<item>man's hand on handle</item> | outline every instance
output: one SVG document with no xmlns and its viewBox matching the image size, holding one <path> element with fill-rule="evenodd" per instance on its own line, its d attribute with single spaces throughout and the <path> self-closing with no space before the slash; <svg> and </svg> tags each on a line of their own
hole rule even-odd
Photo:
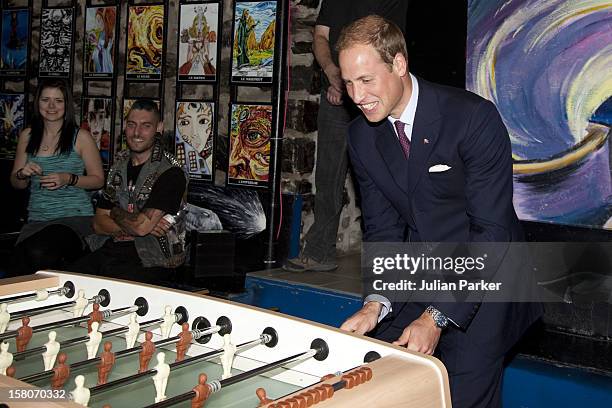
<svg viewBox="0 0 612 408">
<path fill-rule="evenodd" d="M 430 314 L 424 312 L 421 316 L 405 328 L 402 334 L 393 344 L 400 346 L 404 346 L 409 350 L 415 351 L 426 354 L 432 355 L 438 344 L 442 330 L 435 323 Z M 380 302 L 368 302 L 360 310 L 348 319 L 341 325 L 340 329 L 346 331 L 358 334 L 365 334 L 371 331 L 376 327 L 382 306 Z"/>
<path fill-rule="evenodd" d="M 400 346 L 404 346 L 409 350 L 420 352 L 425 354 L 432 355 L 439 341 L 442 329 L 437 327 L 433 319 L 429 314 L 424 312 L 419 318 L 415 320 L 406 327 L 401 336 L 392 344 Z"/>
<path fill-rule="evenodd" d="M 379 315 L 382 308 L 382 304 L 374 301 L 366 303 L 360 310 L 348 319 L 341 325 L 340 329 L 358 334 L 364 334 L 369 332 L 375 328 L 378 322 Z"/>
</svg>

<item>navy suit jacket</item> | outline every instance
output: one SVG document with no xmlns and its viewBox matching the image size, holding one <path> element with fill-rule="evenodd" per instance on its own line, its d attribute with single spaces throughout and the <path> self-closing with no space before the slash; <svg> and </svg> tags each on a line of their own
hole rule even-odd
<svg viewBox="0 0 612 408">
<path fill-rule="evenodd" d="M 459 89 L 437 85 L 418 78 L 419 94 L 411 141 L 410 160 L 405 159 L 401 146 L 390 122 L 369 123 L 364 117 L 357 118 L 349 126 L 349 153 L 361 194 L 361 206 L 364 225 L 364 242 L 399 242 L 414 241 L 437 242 L 501 242 L 522 241 L 523 234 L 512 203 L 513 190 L 511 145 L 507 131 L 494 104 L 472 93 Z M 497 331 L 502 338 L 501 330 L 509 330 L 509 342 L 501 341 L 500 350 L 508 347 L 540 313 L 531 313 L 528 304 L 443 303 L 433 305 L 454 321 L 465 332 Z M 406 326 L 421 314 L 427 304 L 393 304 L 393 313 L 389 320 L 394 329 L 379 337 L 394 341 Z M 442 172 L 429 172 L 429 168 L 439 164 L 450 166 L 449 170 Z"/>
</svg>

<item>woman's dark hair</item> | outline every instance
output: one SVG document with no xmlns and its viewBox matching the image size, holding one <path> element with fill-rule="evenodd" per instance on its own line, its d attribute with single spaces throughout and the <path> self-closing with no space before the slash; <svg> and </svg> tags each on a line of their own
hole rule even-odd
<svg viewBox="0 0 612 408">
<path fill-rule="evenodd" d="M 62 154 L 67 154 L 71 152 L 73 148 L 73 142 L 75 130 L 77 126 L 75 119 L 75 114 L 71 89 L 66 81 L 62 79 L 50 78 L 52 79 L 44 79 L 40 80 L 35 95 L 33 106 L 33 113 L 30 126 L 31 130 L 29 142 L 26 148 L 26 152 L 33 155 L 37 153 L 40 147 L 44 130 L 44 121 L 40 114 L 39 107 L 40 98 L 43 90 L 49 88 L 57 88 L 62 92 L 64 100 L 65 109 L 64 118 L 58 143 L 55 152 Z"/>
</svg>

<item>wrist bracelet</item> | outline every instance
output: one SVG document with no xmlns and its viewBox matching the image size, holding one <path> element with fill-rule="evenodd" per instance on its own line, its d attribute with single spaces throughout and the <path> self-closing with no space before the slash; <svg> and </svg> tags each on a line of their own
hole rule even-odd
<svg viewBox="0 0 612 408">
<path fill-rule="evenodd" d="M 29 178 L 29 176 L 24 176 L 22 172 L 24 168 L 23 167 L 18 170 L 17 170 L 16 174 L 16 178 L 19 180 L 25 180 Z"/>
<path fill-rule="evenodd" d="M 75 174 L 71 174 L 69 183 L 67 184 L 70 186 L 74 186 L 78 183 L 79 177 L 79 176 Z"/>
</svg>

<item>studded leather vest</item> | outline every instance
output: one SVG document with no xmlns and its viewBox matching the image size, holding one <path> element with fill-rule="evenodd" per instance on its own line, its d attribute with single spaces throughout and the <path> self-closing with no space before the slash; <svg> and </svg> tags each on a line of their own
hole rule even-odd
<svg viewBox="0 0 612 408">
<path fill-rule="evenodd" d="M 164 151 L 160 142 L 156 141 L 150 158 L 143 166 L 134 185 L 128 187 L 128 180 L 127 169 L 130 158 L 129 151 L 120 152 L 116 157 L 113 165 L 108 175 L 105 195 L 110 201 L 124 210 L 132 212 L 142 210 L 148 199 L 153 186 L 160 175 L 172 167 L 182 168 L 181 164 L 170 154 Z M 179 266 L 185 261 L 186 255 L 185 245 L 186 231 L 185 215 L 187 188 L 181 202 L 179 213 L 170 215 L 174 223 L 168 232 L 163 237 L 156 237 L 150 234 L 140 237 L 135 237 L 134 244 L 144 267 L 162 267 L 173 268 Z"/>
</svg>

